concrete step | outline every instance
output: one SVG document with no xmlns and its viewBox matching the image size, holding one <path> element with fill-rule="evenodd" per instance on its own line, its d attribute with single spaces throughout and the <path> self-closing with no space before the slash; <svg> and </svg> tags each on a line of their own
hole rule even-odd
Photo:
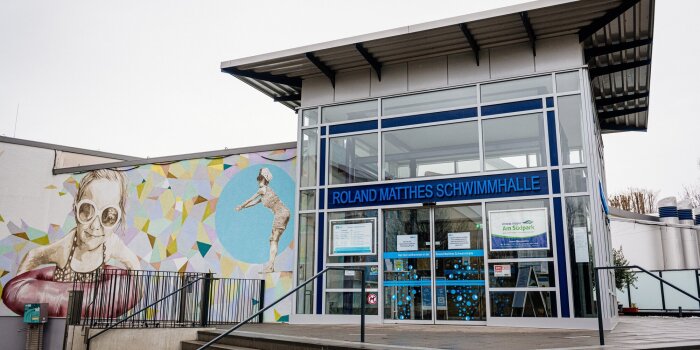
<svg viewBox="0 0 700 350">
<path fill-rule="evenodd" d="M 195 350 L 207 343 L 205 341 L 197 340 L 193 340 L 191 341 L 183 341 L 181 344 L 181 350 Z M 209 349 L 220 350 L 257 350 L 252 348 L 235 346 L 231 345 L 219 344 L 214 344 L 209 347 Z"/>
<path fill-rule="evenodd" d="M 294 336 L 253 332 L 243 331 L 236 331 L 223 338 L 217 343 L 222 344 L 264 350 L 348 350 L 363 349 L 368 350 L 391 349 L 400 349 L 405 350 L 410 349 L 421 350 L 430 348 L 425 348 L 365 343 L 336 340 L 314 338 L 301 336 Z M 199 331 L 197 340 L 207 342 L 224 332 L 223 330 L 208 330 L 206 331 Z"/>
</svg>

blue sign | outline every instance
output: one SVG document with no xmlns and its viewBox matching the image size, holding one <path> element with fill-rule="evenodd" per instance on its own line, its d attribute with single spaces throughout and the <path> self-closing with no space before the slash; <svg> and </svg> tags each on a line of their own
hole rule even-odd
<svg viewBox="0 0 700 350">
<path fill-rule="evenodd" d="M 328 188 L 328 208 L 333 209 L 380 205 L 417 203 L 479 199 L 535 195 L 543 195 L 548 193 L 548 180 L 546 171 L 529 172 L 433 180 L 394 183 L 374 185 Z"/>
<path fill-rule="evenodd" d="M 436 302 L 438 310 L 443 310 L 447 308 L 447 292 L 445 284 L 438 283 L 445 280 L 445 277 L 436 277 L 436 282 L 440 285 L 436 287 L 437 292 L 436 295 Z M 432 292 L 431 287 L 421 287 L 421 291 L 422 307 L 424 309 L 432 307 Z M 420 279 L 430 281 L 430 277 L 423 277 Z"/>
<path fill-rule="evenodd" d="M 436 250 L 434 255 L 438 258 L 457 257 L 480 257 L 484 256 L 484 252 L 481 248 L 476 250 Z M 417 251 L 395 252 L 384 252 L 382 256 L 386 259 L 402 259 L 425 258 L 430 258 L 430 250 L 425 250 L 423 251 Z"/>
<path fill-rule="evenodd" d="M 535 250 L 541 249 L 546 250 L 550 249 L 548 232 L 549 222 L 549 218 L 546 208 L 532 208 L 526 209 L 489 211 L 489 235 L 491 246 L 491 251 Z"/>
</svg>

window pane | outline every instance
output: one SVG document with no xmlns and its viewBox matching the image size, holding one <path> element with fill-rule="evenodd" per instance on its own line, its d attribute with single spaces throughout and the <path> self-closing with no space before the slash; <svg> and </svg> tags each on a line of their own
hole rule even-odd
<svg viewBox="0 0 700 350">
<path fill-rule="evenodd" d="M 582 133 L 581 102 L 580 94 L 579 95 L 558 97 L 558 112 L 562 161 L 562 165 L 575 164 L 582 164 L 584 161 L 584 157 Z"/>
<path fill-rule="evenodd" d="M 565 192 L 570 193 L 583 192 L 587 192 L 587 173 L 585 168 L 577 168 L 573 169 L 563 169 L 564 184 Z"/>
<path fill-rule="evenodd" d="M 507 259 L 530 258 L 539 258 L 552 257 L 552 247 L 554 244 L 551 224 L 551 220 L 548 220 L 548 229 L 550 250 L 528 250 L 506 251 L 490 251 L 491 244 L 490 233 L 486 236 L 490 238 L 488 244 L 489 250 L 488 255 L 490 259 Z M 498 210 L 511 210 L 524 209 L 547 208 L 547 212 L 551 219 L 551 211 L 549 208 L 549 201 L 546 199 L 534 199 L 528 200 L 486 203 L 487 223 L 487 229 L 489 226 L 490 212 Z"/>
<path fill-rule="evenodd" d="M 318 136 L 316 128 L 302 131 L 301 154 L 301 172 L 300 187 L 316 186 L 317 142 Z"/>
<path fill-rule="evenodd" d="M 299 217 L 298 248 L 297 284 L 301 284 L 314 275 L 314 264 L 315 252 L 314 248 L 315 236 L 315 214 L 301 214 Z M 313 305 L 314 283 L 309 283 L 296 293 L 297 303 L 297 313 L 305 314 L 309 314 L 313 312 Z"/>
<path fill-rule="evenodd" d="M 307 190 L 303 191 L 300 191 L 300 210 L 311 210 L 315 209 L 315 190 Z"/>
<path fill-rule="evenodd" d="M 382 116 L 388 115 L 403 114 L 441 109 L 447 109 L 476 104 L 476 87 L 471 87 L 437 91 L 425 93 L 382 99 Z"/>
<path fill-rule="evenodd" d="M 511 99 L 515 99 L 527 97 L 543 95 L 552 93 L 552 86 L 551 75 L 537 77 L 486 84 L 481 86 L 481 102 L 483 103 Z"/>
<path fill-rule="evenodd" d="M 556 74 L 556 88 L 558 93 L 564 92 L 575 91 L 579 91 L 579 72 L 577 71 L 575 72 L 571 72 Z"/>
<path fill-rule="evenodd" d="M 329 250 L 328 248 L 330 242 L 326 242 L 326 259 L 327 263 L 354 263 L 377 262 L 377 255 L 332 256 L 328 255 Z M 377 210 L 366 210 L 364 211 L 334 212 L 328 214 L 328 227 L 330 227 L 330 220 L 360 219 L 377 218 L 378 214 Z M 375 238 L 378 234 L 378 230 L 375 224 Z M 376 248 L 377 241 L 375 241 L 374 243 Z"/>
<path fill-rule="evenodd" d="M 314 109 L 310 109 L 302 110 L 302 124 L 303 126 L 316 125 L 318 122 L 318 109 L 316 108 L 312 108 Z"/>
<path fill-rule="evenodd" d="M 326 288 L 331 289 L 361 289 L 361 274 L 359 271 L 349 270 L 329 270 L 326 274 Z M 368 289 L 378 289 L 378 266 L 347 266 L 345 267 L 356 269 L 365 269 L 365 287 Z"/>
<path fill-rule="evenodd" d="M 591 228 L 588 196 L 572 197 L 566 198 L 566 212 L 568 227 L 568 240 L 570 256 L 570 267 L 572 276 L 574 305 L 576 317 L 596 317 L 596 309 L 593 296 L 594 291 L 593 286 L 593 277 L 592 273 L 593 253 L 591 233 Z"/>
<path fill-rule="evenodd" d="M 374 181 L 378 181 L 377 162 L 378 148 L 377 133 L 331 138 L 330 141 L 330 184 L 341 184 Z"/>
<path fill-rule="evenodd" d="M 479 151 L 478 128 L 476 121 L 452 124 L 408 129 L 387 132 L 383 132 L 383 147 L 384 179 L 388 180 L 402 178 L 444 175 L 475 171 L 479 171 Z"/>
<path fill-rule="evenodd" d="M 484 144 L 485 170 L 499 170 L 519 168 L 540 167 L 546 165 L 545 148 L 545 138 L 542 113 L 484 120 L 482 123 Z"/>
<path fill-rule="evenodd" d="M 326 314 L 345 314 L 358 315 L 360 314 L 361 302 L 365 302 L 365 308 L 366 315 L 378 315 L 378 303 L 374 304 L 366 303 L 367 297 L 370 294 L 377 294 L 376 290 L 371 292 L 366 292 L 367 295 L 361 296 L 361 292 L 330 292 L 326 293 Z"/>
<path fill-rule="evenodd" d="M 496 292 L 491 292 L 491 317 L 557 317 L 556 300 L 556 293 L 545 291 L 532 291 L 528 292 L 522 291 L 511 291 L 503 292 L 500 291 Z"/>
<path fill-rule="evenodd" d="M 362 102 L 325 107 L 322 108 L 322 119 L 323 123 L 328 123 L 346 121 L 373 117 L 377 117 L 377 101 L 374 100 Z"/>
<path fill-rule="evenodd" d="M 555 287 L 554 262 L 548 261 L 529 261 L 527 262 L 492 262 L 489 267 L 490 288 L 502 288 L 517 287 L 522 288 L 527 287 L 531 288 L 546 287 Z M 499 272 L 498 275 L 493 271 L 498 268 L 502 271 L 510 271 L 510 273 Z M 522 276 L 528 276 L 527 279 Z M 518 285 L 519 281 L 522 285 Z"/>
</svg>

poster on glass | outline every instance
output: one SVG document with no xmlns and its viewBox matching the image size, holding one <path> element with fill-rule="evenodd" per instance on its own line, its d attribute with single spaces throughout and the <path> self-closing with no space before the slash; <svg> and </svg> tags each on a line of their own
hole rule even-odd
<svg viewBox="0 0 700 350">
<path fill-rule="evenodd" d="M 375 254 L 375 231 L 376 223 L 374 218 L 367 219 L 356 219 L 330 220 L 330 256 L 359 255 L 371 255 Z"/>
<path fill-rule="evenodd" d="M 548 250 L 550 246 L 548 230 L 548 221 L 547 208 L 535 208 L 533 209 L 501 210 L 489 212 L 489 238 L 491 251 L 543 250 Z"/>
</svg>

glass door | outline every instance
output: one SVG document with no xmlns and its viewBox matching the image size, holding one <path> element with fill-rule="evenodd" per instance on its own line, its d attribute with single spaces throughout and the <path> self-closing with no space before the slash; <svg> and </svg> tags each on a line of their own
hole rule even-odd
<svg viewBox="0 0 700 350">
<path fill-rule="evenodd" d="M 469 206 L 439 207 L 433 208 L 435 290 L 436 298 L 435 307 L 436 321 L 486 321 L 485 300 L 485 288 L 483 236 L 480 204 Z"/>
<path fill-rule="evenodd" d="M 383 254 L 384 274 L 384 320 L 395 322 L 439 323 L 454 321 L 485 321 L 483 240 L 483 236 L 480 205 L 384 210 L 384 250 Z"/>
<path fill-rule="evenodd" d="M 404 321 L 413 320 L 433 323 L 432 294 L 432 278 L 433 272 L 431 254 L 431 208 L 417 208 L 415 209 L 384 210 L 384 251 L 383 255 L 384 273 L 384 318 L 388 320 Z"/>
</svg>

